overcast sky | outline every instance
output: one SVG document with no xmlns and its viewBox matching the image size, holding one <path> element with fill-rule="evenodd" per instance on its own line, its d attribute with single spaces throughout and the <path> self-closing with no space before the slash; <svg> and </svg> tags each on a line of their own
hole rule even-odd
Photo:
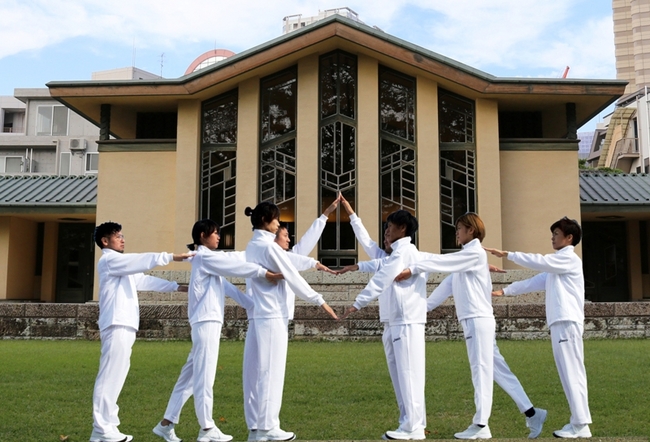
<svg viewBox="0 0 650 442">
<path fill-rule="evenodd" d="M 0 95 L 13 95 L 14 88 L 42 87 L 51 80 L 89 80 L 92 72 L 132 66 L 169 78 L 179 78 L 196 57 L 210 49 L 223 48 L 237 53 L 280 36 L 284 16 L 299 14 L 310 17 L 322 10 L 346 6 L 357 12 L 363 22 L 403 39 L 496 76 L 560 78 L 568 65 L 570 78 L 611 79 L 616 78 L 611 0 L 357 0 L 344 2 L 284 0 L 280 2 L 264 0 L 242 0 L 236 1 L 204 0 L 163 1 L 157 0 L 0 0 L 0 91 Z M 592 131 L 595 121 L 580 129 Z"/>
</svg>

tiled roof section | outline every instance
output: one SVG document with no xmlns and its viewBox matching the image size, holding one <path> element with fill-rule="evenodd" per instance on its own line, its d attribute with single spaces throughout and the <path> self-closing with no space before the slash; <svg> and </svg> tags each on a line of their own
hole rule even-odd
<svg viewBox="0 0 650 442">
<path fill-rule="evenodd" d="M 79 176 L 66 176 L 16 175 L 14 176 L 0 176 L 0 207 L 16 206 L 21 207 L 31 206 L 44 207 L 58 207 L 62 206 L 77 207 L 95 207 L 97 200 L 97 175 Z"/>
<path fill-rule="evenodd" d="M 618 174 L 594 172 L 580 172 L 580 201 L 582 206 L 589 205 L 634 206 L 641 206 L 646 205 L 650 207 L 650 175 L 646 174 Z"/>
</svg>

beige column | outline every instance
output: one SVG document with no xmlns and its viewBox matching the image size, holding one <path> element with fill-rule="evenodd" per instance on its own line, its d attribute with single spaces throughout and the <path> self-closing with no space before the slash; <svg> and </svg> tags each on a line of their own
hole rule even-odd
<svg viewBox="0 0 650 442">
<path fill-rule="evenodd" d="M 296 167 L 297 171 L 296 184 L 296 241 L 300 239 L 313 222 L 322 212 L 319 205 L 319 117 L 318 78 L 319 58 L 317 53 L 300 60 L 298 64 L 297 123 L 297 154 Z M 318 251 L 316 247 L 310 255 L 316 259 Z"/>
<path fill-rule="evenodd" d="M 500 228 L 502 224 L 501 209 L 501 185 L 500 180 L 501 176 L 498 127 L 498 106 L 496 100 L 478 99 L 476 103 L 476 166 L 477 198 L 477 212 L 486 225 L 486 237 L 484 241 L 484 245 L 498 248 L 502 248 L 502 233 Z M 489 262 L 495 265 L 501 265 L 501 260 L 490 255 Z"/>
<path fill-rule="evenodd" d="M 637 301 L 643 299 L 643 281 L 641 273 L 641 255 L 640 238 L 639 221 L 635 220 L 626 222 L 627 236 L 627 246 L 628 254 L 627 258 L 628 262 L 628 272 L 630 301 Z"/>
<path fill-rule="evenodd" d="M 200 187 L 201 131 L 201 102 L 197 100 L 179 102 L 178 108 L 177 139 L 176 156 L 175 207 L 174 246 L 173 252 L 180 253 L 187 250 L 186 245 L 191 242 L 191 230 L 199 215 Z M 186 268 L 188 264 L 171 264 L 180 268 Z"/>
<path fill-rule="evenodd" d="M 6 300 L 7 298 L 8 273 L 10 252 L 9 248 L 9 244 L 11 229 L 10 217 L 6 216 L 2 216 L 0 219 L 0 300 Z"/>
<path fill-rule="evenodd" d="M 259 78 L 252 78 L 239 84 L 237 159 L 237 179 L 236 183 L 237 189 L 235 223 L 236 221 L 235 244 L 235 250 L 244 250 L 252 235 L 250 218 L 244 215 L 244 211 L 247 206 L 254 208 L 259 201 L 259 172 L 258 168 L 259 160 L 259 95 L 260 91 Z"/>
<path fill-rule="evenodd" d="M 419 224 L 418 246 L 420 250 L 435 253 L 440 253 L 441 246 L 440 231 L 440 188 L 439 155 L 438 96 L 437 83 L 425 77 L 418 76 L 417 81 L 416 139 L 417 145 L 417 216 Z"/>
<path fill-rule="evenodd" d="M 56 284 L 57 260 L 58 240 L 58 230 L 59 224 L 56 222 L 44 222 L 44 237 L 42 267 L 41 288 L 40 299 L 44 302 L 55 302 Z M 99 249 L 95 247 L 95 255 L 100 254 Z"/>
<path fill-rule="evenodd" d="M 358 93 L 357 172 L 358 185 L 355 211 L 362 219 L 372 238 L 376 241 L 380 242 L 378 227 L 380 218 L 379 203 L 380 199 L 379 188 L 379 135 L 378 114 L 379 110 L 378 95 L 378 61 L 364 55 L 358 55 Z M 358 260 L 365 260 L 370 259 L 360 246 Z"/>
</svg>

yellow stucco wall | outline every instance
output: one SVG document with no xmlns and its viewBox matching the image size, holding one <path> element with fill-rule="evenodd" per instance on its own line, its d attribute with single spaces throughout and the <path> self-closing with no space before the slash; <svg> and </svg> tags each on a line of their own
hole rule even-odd
<svg viewBox="0 0 650 442">
<path fill-rule="evenodd" d="M 35 263 L 35 253 L 37 241 L 37 223 L 29 220 L 15 217 L 4 216 L 0 218 L 0 299 L 11 300 L 29 300 L 34 299 Z"/>
<path fill-rule="evenodd" d="M 376 241 L 381 243 L 378 230 L 380 213 L 379 208 L 379 122 L 378 113 L 379 109 L 378 92 L 378 60 L 362 55 L 358 55 L 358 87 L 357 91 L 358 99 L 357 174 L 358 183 L 356 205 L 352 207 L 362 220 L 371 237 Z M 358 246 L 358 260 L 365 260 L 370 259 L 362 248 Z"/>
<path fill-rule="evenodd" d="M 502 200 L 501 195 L 501 171 L 499 147 L 498 120 L 498 107 L 495 100 L 478 99 L 475 103 L 476 111 L 476 164 L 477 174 L 476 178 L 477 188 L 477 212 L 485 224 L 486 230 L 486 236 L 483 242 L 484 246 L 500 248 L 502 243 L 502 232 L 500 228 L 502 222 L 501 215 Z M 499 265 L 501 260 L 489 254 L 489 263 Z"/>
<path fill-rule="evenodd" d="M 59 224 L 56 222 L 45 222 L 44 227 L 43 261 L 42 266 L 42 272 L 40 296 L 41 300 L 45 302 L 54 302 L 56 294 L 57 250 L 58 252 L 58 230 Z"/>
<path fill-rule="evenodd" d="M 565 215 L 580 222 L 579 183 L 576 151 L 502 151 L 500 155 L 501 161 L 501 210 L 502 222 L 501 229 L 503 249 L 511 251 L 517 251 L 541 253 L 552 253 L 550 225 Z M 519 268 L 505 258 L 502 263 L 505 268 Z M 580 246 L 575 250 L 580 254 Z"/>
</svg>

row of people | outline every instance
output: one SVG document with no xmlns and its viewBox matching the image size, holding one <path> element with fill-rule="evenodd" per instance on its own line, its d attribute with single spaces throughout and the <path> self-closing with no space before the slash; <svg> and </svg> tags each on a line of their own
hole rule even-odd
<svg viewBox="0 0 650 442">
<path fill-rule="evenodd" d="M 280 226 L 278 207 L 270 203 L 261 203 L 254 209 L 246 208 L 255 232 L 245 252 L 215 253 L 219 242 L 219 227 L 210 220 L 197 221 L 192 231 L 194 252 L 183 254 L 124 254 L 124 240 L 119 223 L 105 223 L 97 227 L 94 238 L 103 253 L 98 266 L 100 277 L 100 316 L 101 358 L 93 398 L 94 424 L 90 442 L 128 442 L 134 438 L 119 431 L 117 399 L 128 373 L 130 354 L 138 326 L 137 290 L 188 290 L 188 314 L 191 326 L 192 348 L 171 395 L 164 417 L 152 431 L 169 442 L 181 442 L 174 430 L 185 402 L 193 395 L 199 430 L 197 441 L 230 441 L 232 437 L 221 432 L 212 418 L 213 390 L 225 301 L 223 296 L 229 296 L 247 310 L 249 323 L 244 352 L 244 408 L 250 441 L 293 440 L 296 434 L 280 429 L 279 415 L 282 399 L 288 337 L 288 321 L 292 319 L 295 295 L 320 306 L 332 319 L 338 319 L 336 314 L 297 272 L 311 268 L 333 272 L 308 256 L 320 237 L 329 214 L 341 203 L 350 216 L 350 221 L 359 242 L 373 260 L 343 269 L 340 273 L 352 270 L 372 271 L 377 273 L 342 318 L 379 298 L 380 319 L 384 326 L 383 343 L 400 413 L 398 429 L 384 433 L 384 439 L 424 439 L 426 416 L 424 405 L 424 326 L 427 312 L 453 294 L 466 339 L 477 408 L 472 425 L 455 437 L 471 439 L 492 437 L 487 424 L 491 408 L 493 379 L 509 394 L 526 417 L 531 437 L 538 437 L 546 417 L 546 411 L 533 406 L 500 354 L 494 337 L 495 327 L 491 304 L 491 285 L 485 251 L 479 246 L 486 232 L 478 216 L 469 213 L 457 221 L 457 239 L 463 250 L 455 254 L 437 255 L 419 252 L 410 242 L 417 228 L 417 220 L 407 211 L 397 211 L 389 217 L 384 237 L 385 249 L 378 248 L 346 200 L 340 195 L 289 253 L 284 253 L 289 244 L 287 231 Z M 190 259 L 192 267 L 189 288 L 141 274 L 154 267 L 172 261 Z M 559 437 L 587 437 L 590 417 L 576 414 L 558 363 L 572 413 L 572 422 L 554 434 Z M 453 272 L 426 300 L 426 272 Z M 244 294 L 226 280 L 224 276 L 246 277 L 247 287 Z M 514 285 L 507 294 L 513 294 L 539 283 Z M 515 254 L 491 249 L 494 254 L 514 259 Z M 586 374 L 583 393 L 586 404 Z"/>
</svg>

